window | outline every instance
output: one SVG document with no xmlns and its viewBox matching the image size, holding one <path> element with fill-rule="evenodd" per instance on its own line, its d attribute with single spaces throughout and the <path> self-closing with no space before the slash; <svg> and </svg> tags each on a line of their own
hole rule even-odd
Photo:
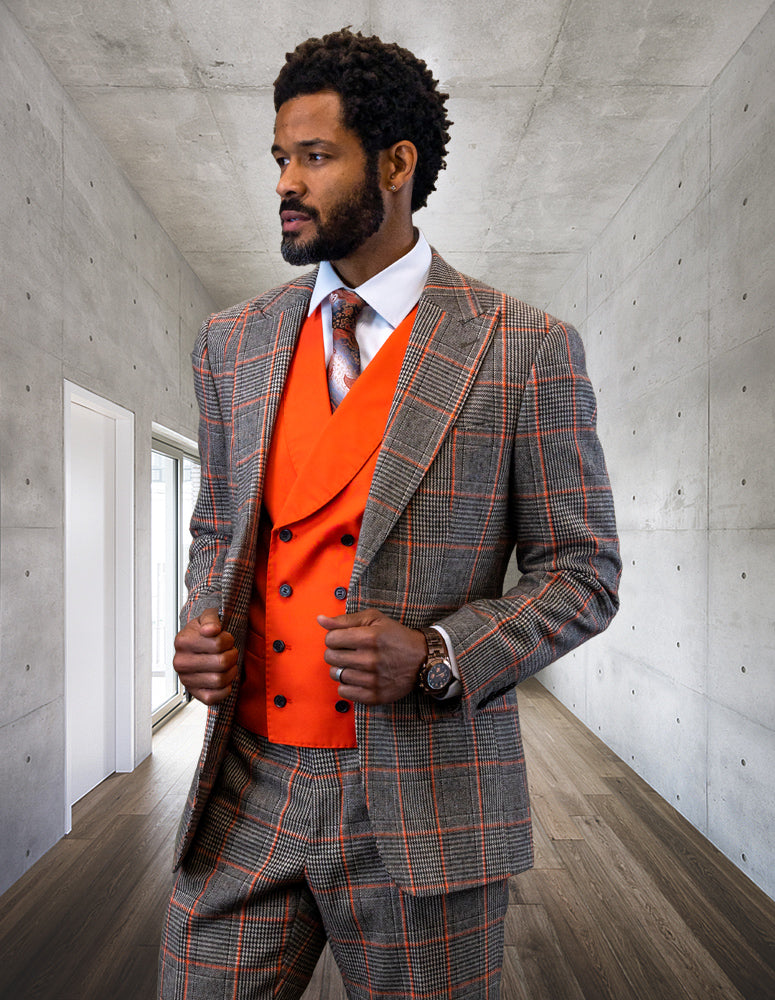
<svg viewBox="0 0 775 1000">
<path fill-rule="evenodd" d="M 178 630 L 178 615 L 185 596 L 184 577 L 190 540 L 189 523 L 198 492 L 200 467 L 198 459 L 181 447 L 154 439 L 152 446 L 151 488 L 152 638 L 152 717 L 154 726 L 161 722 L 187 698 L 173 667 L 174 638 Z"/>
</svg>

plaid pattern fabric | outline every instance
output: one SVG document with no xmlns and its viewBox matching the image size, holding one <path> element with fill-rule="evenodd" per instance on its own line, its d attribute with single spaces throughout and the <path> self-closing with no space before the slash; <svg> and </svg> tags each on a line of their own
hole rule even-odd
<svg viewBox="0 0 775 1000">
<path fill-rule="evenodd" d="M 240 1000 L 302 996 L 327 937 L 351 999 L 459 998 L 466 1000 L 498 996 L 503 948 L 503 924 L 508 898 L 507 883 L 497 882 L 456 894 L 419 898 L 400 892 L 384 868 L 368 819 L 356 750 L 300 749 L 271 743 L 236 726 L 222 767 L 200 823 L 195 841 L 179 871 L 168 912 L 160 959 L 159 994 L 161 1000 L 209 1000 L 216 996 Z"/>
<path fill-rule="evenodd" d="M 615 612 L 620 563 L 610 487 L 595 427 L 596 407 L 577 331 L 542 312 L 457 273 L 435 254 L 406 352 L 364 515 L 346 609 L 373 606 L 414 628 L 440 622 L 452 639 L 461 673 L 463 696 L 448 705 L 414 693 L 388 706 L 356 706 L 356 734 L 370 822 L 390 876 L 404 891 L 418 896 L 452 892 L 502 878 L 530 866 L 532 858 L 528 796 L 515 693 L 517 683 L 606 627 Z M 266 457 L 285 376 L 314 283 L 314 272 L 206 321 L 192 355 L 200 410 L 201 490 L 192 522 L 193 539 L 184 620 L 216 605 L 241 648 L 245 635 Z M 181 824 L 177 860 L 185 855 L 217 774 L 232 724 L 236 692 L 210 712 L 202 755 Z M 507 564 L 515 550 L 522 579 L 503 594 Z"/>
</svg>

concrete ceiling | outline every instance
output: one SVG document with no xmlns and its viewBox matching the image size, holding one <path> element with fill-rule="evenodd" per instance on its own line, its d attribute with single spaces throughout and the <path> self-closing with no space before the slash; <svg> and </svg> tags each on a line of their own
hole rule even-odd
<svg viewBox="0 0 775 1000">
<path fill-rule="evenodd" d="M 275 165 L 269 154 L 273 122 L 271 87 L 286 52 L 302 40 L 346 25 L 402 44 L 425 58 L 449 94 L 453 125 L 448 164 L 428 205 L 416 217 L 431 242 L 457 267 L 539 305 L 546 305 L 717 75 L 765 13 L 772 0 L 568 0 L 413 0 L 121 0 L 5 0 L 58 78 L 220 307 L 246 298 L 296 273 L 280 259 Z"/>
</svg>

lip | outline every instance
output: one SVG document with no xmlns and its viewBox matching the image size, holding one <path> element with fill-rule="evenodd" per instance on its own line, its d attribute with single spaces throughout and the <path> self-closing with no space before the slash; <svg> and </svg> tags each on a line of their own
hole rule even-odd
<svg viewBox="0 0 775 1000">
<path fill-rule="evenodd" d="M 305 224 L 311 221 L 311 216 L 295 211 L 289 210 L 285 210 L 280 213 L 282 224 L 282 229 L 283 233 L 288 233 L 295 232 L 302 228 Z"/>
</svg>

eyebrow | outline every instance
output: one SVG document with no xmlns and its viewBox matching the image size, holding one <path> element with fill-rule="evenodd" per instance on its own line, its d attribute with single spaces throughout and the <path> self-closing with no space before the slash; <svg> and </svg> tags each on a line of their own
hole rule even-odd
<svg viewBox="0 0 775 1000">
<path fill-rule="evenodd" d="M 315 146 L 326 146 L 331 147 L 337 145 L 329 140 L 321 138 L 314 138 L 307 140 L 301 140 L 291 144 L 303 148 L 307 148 Z M 283 151 L 283 147 L 276 143 L 274 143 L 271 148 L 271 152 L 274 153 Z"/>
</svg>

